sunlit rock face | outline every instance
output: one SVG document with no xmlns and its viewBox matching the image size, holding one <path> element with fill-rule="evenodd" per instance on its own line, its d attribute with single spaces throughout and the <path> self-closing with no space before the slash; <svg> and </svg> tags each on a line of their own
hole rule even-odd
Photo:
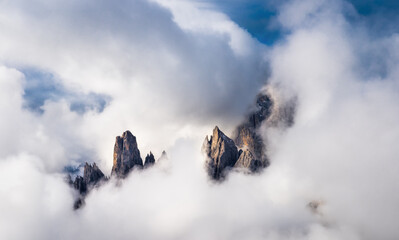
<svg viewBox="0 0 399 240">
<path fill-rule="evenodd" d="M 141 169 L 149 167 L 160 161 L 161 163 L 166 161 L 168 159 L 165 151 L 163 151 L 157 162 L 156 160 L 152 152 L 146 155 L 144 167 L 137 144 L 136 137 L 129 131 L 125 131 L 121 136 L 117 136 L 114 147 L 113 166 L 111 175 L 117 178 L 125 178 L 133 168 L 137 167 Z M 86 162 L 84 166 L 83 176 L 77 176 L 73 182 L 70 174 L 68 174 L 65 180 L 72 187 L 77 190 L 79 194 L 74 204 L 74 209 L 80 209 L 85 203 L 84 199 L 87 195 L 94 187 L 98 187 L 109 179 L 109 177 L 105 176 L 95 163 L 91 165 Z"/>
<path fill-rule="evenodd" d="M 210 177 L 216 180 L 224 178 L 225 172 L 228 168 L 232 168 L 235 164 L 238 158 L 238 153 L 237 148 L 233 140 L 229 138 L 216 126 L 213 131 L 213 134 L 208 141 L 208 135 L 203 144 L 203 150 L 207 157 L 206 168 Z"/>
<path fill-rule="evenodd" d="M 245 150 L 240 150 L 239 153 L 239 157 L 237 161 L 234 166 L 234 168 L 238 168 L 251 171 L 252 172 L 254 172 L 264 166 L 264 165 L 260 160 L 256 159 L 252 153 L 252 152 L 247 149 Z"/>
<path fill-rule="evenodd" d="M 271 109 L 270 113 L 266 120 L 266 126 L 269 128 L 276 128 L 285 129 L 291 127 L 294 123 L 297 105 L 297 96 L 285 96 L 276 88 L 269 87 L 266 89 L 266 93 L 270 98 L 273 103 Z"/>
<path fill-rule="evenodd" d="M 117 136 L 114 147 L 113 166 L 111 175 L 116 176 L 122 178 L 126 177 L 130 170 L 135 166 L 141 168 L 143 167 L 143 162 L 137 144 L 136 137 L 129 131 L 125 131 L 121 136 Z"/>
<path fill-rule="evenodd" d="M 216 126 L 210 139 L 206 138 L 203 145 L 203 152 L 207 155 L 206 168 L 210 177 L 217 180 L 224 178 L 228 170 L 232 168 L 251 173 L 258 172 L 266 167 L 270 164 L 266 149 L 266 145 L 261 135 L 261 131 L 266 131 L 271 128 L 285 129 L 289 127 L 294 123 L 294 119 L 296 107 L 296 97 L 285 97 L 278 90 L 268 86 L 265 90 L 257 96 L 255 104 L 247 116 L 244 122 L 239 125 L 236 129 L 233 136 L 234 141 L 225 135 Z"/>
<path fill-rule="evenodd" d="M 256 103 L 255 110 L 249 114 L 246 121 L 237 127 L 235 134 L 234 140 L 238 148 L 243 149 L 244 154 L 241 158 L 240 164 L 237 165 L 240 167 L 244 167 L 248 168 L 252 171 L 257 171 L 260 169 L 269 165 L 269 161 L 265 153 L 264 144 L 261 136 L 259 135 L 258 130 L 264 121 L 267 120 L 272 113 L 273 102 L 269 95 L 265 94 L 260 94 L 257 98 Z"/>
</svg>

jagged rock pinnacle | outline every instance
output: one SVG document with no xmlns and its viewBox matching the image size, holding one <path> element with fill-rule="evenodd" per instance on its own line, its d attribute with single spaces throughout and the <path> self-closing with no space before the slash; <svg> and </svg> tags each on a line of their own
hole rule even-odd
<svg viewBox="0 0 399 240">
<path fill-rule="evenodd" d="M 226 169 L 233 167 L 236 162 L 238 158 L 238 152 L 233 140 L 229 138 L 216 126 L 213 131 L 213 134 L 208 141 L 208 137 L 206 137 L 202 148 L 207 157 L 206 166 L 208 173 L 210 177 L 216 180 L 224 178 Z"/>
<path fill-rule="evenodd" d="M 83 177 L 81 176 L 76 176 L 76 177 L 74 182 L 71 181 L 71 178 L 69 174 L 68 182 L 79 192 L 80 196 L 75 202 L 74 205 L 74 209 L 77 209 L 81 207 L 84 203 L 84 199 L 87 193 L 93 188 L 101 181 L 106 179 L 103 173 L 97 166 L 94 162 L 93 165 L 89 164 L 86 162 L 84 166 L 84 173 Z"/>
<path fill-rule="evenodd" d="M 85 166 L 84 167 L 84 174 L 83 178 L 87 185 L 93 184 L 93 185 L 97 183 L 104 178 L 104 174 L 103 173 L 94 162 L 93 165 L 91 165 L 86 162 Z"/>
<path fill-rule="evenodd" d="M 120 178 L 126 177 L 130 170 L 135 166 L 139 167 L 143 167 L 143 162 L 137 144 L 136 137 L 129 131 L 125 131 L 121 136 L 117 136 L 115 141 L 113 161 L 113 166 L 111 175 L 115 175 Z"/>
<path fill-rule="evenodd" d="M 149 154 L 148 153 L 145 159 L 144 167 L 148 167 L 153 165 L 154 163 L 155 165 L 155 159 L 153 154 L 152 153 L 151 151 Z"/>
<path fill-rule="evenodd" d="M 262 124 L 262 122 L 268 119 L 272 113 L 273 102 L 268 95 L 259 94 L 257 98 L 256 103 L 256 107 L 255 111 L 251 112 L 248 117 L 246 122 L 243 123 L 236 128 L 234 140 L 238 148 L 243 149 L 244 153 L 241 160 L 238 165 L 241 167 L 248 167 L 253 166 L 248 170 L 255 171 L 261 167 L 265 167 L 269 165 L 269 161 L 265 154 L 264 144 L 262 138 L 258 133 L 258 129 Z M 255 163 L 250 163 L 253 161 Z"/>
<path fill-rule="evenodd" d="M 253 172 L 254 172 L 263 167 L 263 163 L 259 160 L 256 159 L 252 153 L 252 152 L 247 149 L 243 150 L 245 151 L 241 150 L 239 152 L 239 157 L 237 161 L 234 166 L 236 168 L 242 168 L 247 169 Z"/>
</svg>

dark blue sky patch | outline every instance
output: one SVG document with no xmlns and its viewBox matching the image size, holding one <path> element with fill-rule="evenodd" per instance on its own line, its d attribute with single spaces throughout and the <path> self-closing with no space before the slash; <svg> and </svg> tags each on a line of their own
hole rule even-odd
<svg viewBox="0 0 399 240">
<path fill-rule="evenodd" d="M 271 0 L 198 0 L 215 4 L 218 9 L 226 14 L 241 27 L 245 29 L 254 37 L 259 41 L 267 45 L 272 45 L 284 36 L 286 33 L 277 22 L 276 17 L 278 13 L 278 7 L 287 2 L 286 0 L 275 1 Z M 357 14 L 356 16 L 346 16 L 348 21 L 352 24 L 361 25 L 369 30 L 374 36 L 388 35 L 399 31 L 399 0 L 349 0 L 348 3 L 352 4 Z"/>
<path fill-rule="evenodd" d="M 77 165 L 69 165 L 64 167 L 63 172 L 67 174 L 70 174 L 72 176 L 81 175 L 82 169 L 82 168 L 84 165 L 85 164 L 81 163 Z"/>
<path fill-rule="evenodd" d="M 377 13 L 386 12 L 398 13 L 399 9 L 399 1 L 395 0 L 352 0 L 350 1 L 349 1 L 356 9 L 359 13 L 359 14 L 367 16 L 372 15 Z"/>
<path fill-rule="evenodd" d="M 104 94 L 91 93 L 86 94 L 79 92 L 75 92 L 65 88 L 61 82 L 51 73 L 31 68 L 20 70 L 25 74 L 26 82 L 24 88 L 24 107 L 30 110 L 41 114 L 44 112 L 43 107 L 46 100 L 57 101 L 64 99 L 70 104 L 70 110 L 82 114 L 86 113 L 88 111 L 102 112 L 111 100 L 111 98 Z"/>
<path fill-rule="evenodd" d="M 395 33 L 399 32 L 399 1 L 395 0 L 351 0 L 350 2 L 353 6 L 357 12 L 357 16 L 348 16 L 348 20 L 357 27 L 361 27 L 367 29 L 371 37 L 380 38 L 385 36 L 389 36 Z"/>
<path fill-rule="evenodd" d="M 281 31 L 275 23 L 276 22 L 275 17 L 277 13 L 277 9 L 274 5 L 263 0 L 218 0 L 212 2 L 217 5 L 217 9 L 221 11 L 228 15 L 231 19 L 241 27 L 245 29 L 254 37 L 259 41 L 264 44 L 269 45 L 273 45 L 282 35 Z"/>
</svg>

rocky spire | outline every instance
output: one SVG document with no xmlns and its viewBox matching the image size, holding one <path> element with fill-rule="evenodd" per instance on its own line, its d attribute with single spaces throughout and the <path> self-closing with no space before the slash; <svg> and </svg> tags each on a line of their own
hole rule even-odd
<svg viewBox="0 0 399 240">
<path fill-rule="evenodd" d="M 229 138 L 216 126 L 213 131 L 213 134 L 208 141 L 208 135 L 203 144 L 202 148 L 207 157 L 206 168 L 210 177 L 216 180 L 224 178 L 225 174 L 225 170 L 234 166 L 238 158 L 238 152 L 233 140 Z"/>
<path fill-rule="evenodd" d="M 89 164 L 86 162 L 84 166 L 84 173 L 83 177 L 81 176 L 76 176 L 76 177 L 73 183 L 71 180 L 71 178 L 69 174 L 68 182 L 78 191 L 80 195 L 78 199 L 76 200 L 74 204 L 74 208 L 77 209 L 81 207 L 84 203 L 84 199 L 87 193 L 93 188 L 101 181 L 106 179 L 103 173 L 97 166 L 94 162 L 93 165 Z"/>
<path fill-rule="evenodd" d="M 155 159 L 153 154 L 152 153 L 151 151 L 149 154 L 148 153 L 145 159 L 144 167 L 148 167 L 153 165 L 154 163 L 155 165 Z"/>
<path fill-rule="evenodd" d="M 140 155 L 140 152 L 137 145 L 136 137 L 129 131 L 125 131 L 121 136 L 117 136 L 115 141 L 113 161 L 113 166 L 111 175 L 116 175 L 117 177 L 122 178 L 126 176 L 132 168 L 136 166 L 141 168 L 143 165 L 142 159 Z"/>
<path fill-rule="evenodd" d="M 237 166 L 246 167 L 253 166 L 249 169 L 252 171 L 256 171 L 262 167 L 265 167 L 269 165 L 269 162 L 265 154 L 264 145 L 263 141 L 261 137 L 257 132 L 258 129 L 267 118 L 271 115 L 272 111 L 273 103 L 270 97 L 266 94 L 261 94 L 257 97 L 255 110 L 249 114 L 247 120 L 236 128 L 234 140 L 238 148 L 243 149 L 243 154 Z"/>
<path fill-rule="evenodd" d="M 74 188 L 79 191 L 80 194 L 82 195 L 86 194 L 87 190 L 87 186 L 86 182 L 82 176 L 76 176 L 76 177 L 73 183 Z"/>
<path fill-rule="evenodd" d="M 239 157 L 237 161 L 234 166 L 236 168 L 240 168 L 247 169 L 253 172 L 257 170 L 261 167 L 263 166 L 263 164 L 260 160 L 256 159 L 250 150 L 246 149 L 244 151 L 242 150 L 239 151 Z"/>
<path fill-rule="evenodd" d="M 286 129 L 294 124 L 294 119 L 297 101 L 295 96 L 285 95 L 276 88 L 269 86 L 257 96 L 255 105 L 248 115 L 244 122 L 237 127 L 233 136 L 234 142 L 231 141 L 216 127 L 210 140 L 208 138 L 204 141 L 203 148 L 207 156 L 206 166 L 209 174 L 213 179 L 218 179 L 224 175 L 225 169 L 232 167 L 239 169 L 249 170 L 251 172 L 255 172 L 260 170 L 269 165 L 269 160 L 266 153 L 265 144 L 259 132 L 262 125 L 267 129 L 272 128 Z M 234 148 L 240 150 L 234 158 L 235 154 L 227 154 L 224 152 L 232 152 Z"/>
<path fill-rule="evenodd" d="M 161 155 L 158 159 L 159 162 L 161 159 L 161 161 L 165 159 L 169 159 L 168 158 L 166 151 L 164 151 L 166 150 L 162 151 Z"/>
<path fill-rule="evenodd" d="M 104 174 L 103 173 L 94 162 L 93 165 L 91 165 L 86 162 L 85 166 L 84 167 L 84 174 L 83 178 L 87 185 L 94 185 L 104 178 Z"/>
</svg>

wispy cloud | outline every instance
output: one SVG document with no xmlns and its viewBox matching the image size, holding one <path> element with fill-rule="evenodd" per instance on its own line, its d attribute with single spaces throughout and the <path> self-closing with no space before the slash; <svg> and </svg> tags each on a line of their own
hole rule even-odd
<svg viewBox="0 0 399 240">
<path fill-rule="evenodd" d="M 265 46 L 247 31 L 244 24 L 234 22 L 222 3 L 206 1 L 122 1 L 117 4 L 106 1 L 20 1 L 0 1 L 0 133 L 0 239 L 132 239 L 136 238 L 157 239 L 396 239 L 399 233 L 396 227 L 398 194 L 398 151 L 395 146 L 399 139 L 398 78 L 399 38 L 394 26 L 382 34 L 369 26 L 357 4 L 341 1 L 287 1 L 272 4 L 275 12 L 271 17 L 281 33 L 273 46 Z M 278 129 L 262 128 L 271 164 L 261 175 L 231 173 L 223 184 L 208 183 L 200 150 L 203 138 L 216 124 L 228 133 L 241 121 L 256 94 L 266 82 L 278 86 L 282 94 L 294 94 L 299 99 L 295 125 L 283 132 Z M 113 180 L 88 194 L 85 207 L 77 211 L 71 210 L 76 193 L 64 182 L 62 172 L 65 166 L 96 161 L 107 175 L 111 170 L 113 138 L 129 128 L 137 137 L 142 155 L 152 150 L 157 158 L 165 148 L 170 159 L 168 171 L 159 165 L 142 172 L 135 171 L 118 188 Z M 31 109 L 41 108 L 43 114 L 36 114 L 25 107 L 27 103 L 36 103 Z M 316 213 L 307 206 L 312 201 L 319 204 Z M 25 69 L 41 69 L 38 77 Z M 111 99 L 104 108 L 103 95 Z M 383 20 L 384 15 L 372 14 L 377 19 Z"/>
</svg>

